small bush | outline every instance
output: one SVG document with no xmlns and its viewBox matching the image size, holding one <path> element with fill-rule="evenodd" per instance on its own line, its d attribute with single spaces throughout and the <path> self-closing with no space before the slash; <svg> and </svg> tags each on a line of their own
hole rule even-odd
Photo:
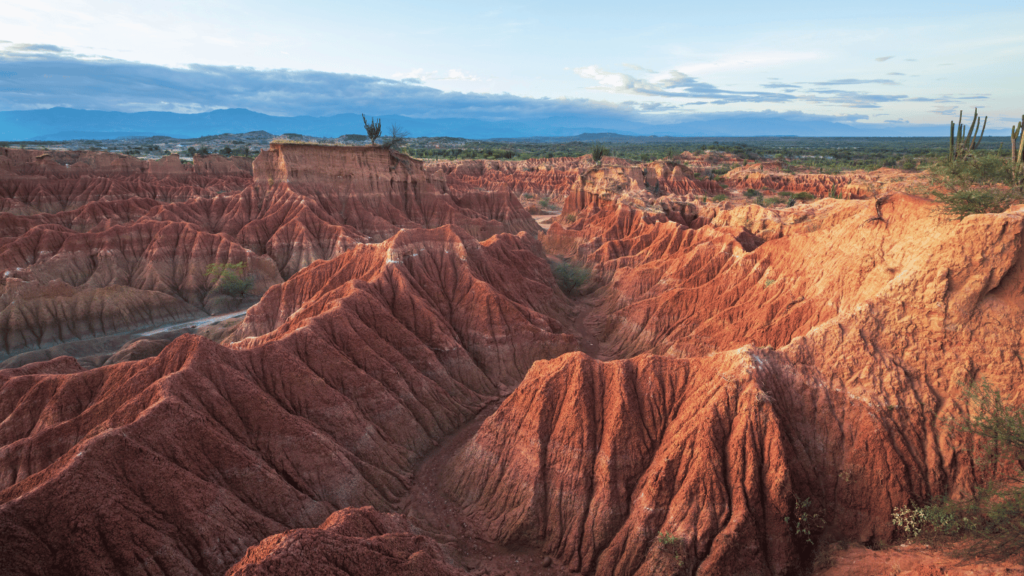
<svg viewBox="0 0 1024 576">
<path fill-rule="evenodd" d="M 805 201 L 813 201 L 816 197 L 812 194 L 808 192 L 801 192 L 793 196 L 796 200 Z"/>
<path fill-rule="evenodd" d="M 960 501 L 946 499 L 919 509 L 909 507 L 893 510 L 893 523 L 904 530 L 911 538 L 923 533 L 948 537 L 967 537 L 970 542 L 964 553 L 1003 559 L 1024 554 L 1024 487 L 1017 482 L 1002 486 L 992 483 L 979 489 L 975 497 Z M 1007 405 L 999 392 L 986 382 L 966 384 L 965 396 L 971 416 L 950 423 L 954 429 L 979 437 L 989 458 L 1004 458 L 1018 465 L 1024 454 L 1024 409 Z"/>
<path fill-rule="evenodd" d="M 794 193 L 789 191 L 780 191 L 776 194 L 779 196 L 789 198 L 787 197 L 791 197 L 795 194 Z"/>
<path fill-rule="evenodd" d="M 962 220 L 967 215 L 986 213 L 996 213 L 1004 211 L 1015 201 L 1019 200 L 1019 195 L 1005 192 L 982 189 L 968 188 L 970 189 L 959 189 L 949 193 L 936 193 L 936 197 L 942 206 L 942 210 L 948 214 Z"/>
<path fill-rule="evenodd" d="M 560 289 L 566 294 L 570 294 L 588 282 L 591 276 L 591 270 L 583 266 L 568 262 L 564 262 L 557 265 L 553 268 L 553 274 Z"/>
<path fill-rule="evenodd" d="M 718 194 L 713 197 L 712 200 L 716 202 L 719 202 L 724 201 L 729 199 L 728 195 L 722 194 Z"/>
<path fill-rule="evenodd" d="M 576 221 L 576 214 L 572 213 L 565 215 L 564 219 L 565 219 L 566 222 L 572 223 Z"/>
<path fill-rule="evenodd" d="M 598 144 L 593 147 L 591 152 L 592 160 L 595 162 L 600 162 L 604 156 L 609 154 L 609 150 L 602 145 Z"/>
<path fill-rule="evenodd" d="M 550 202 L 548 198 L 543 198 L 539 200 L 538 204 L 543 208 L 547 208 L 550 206 Z"/>
<path fill-rule="evenodd" d="M 794 506 L 793 516 L 788 516 L 783 518 L 784 522 L 792 529 L 794 534 L 798 539 L 802 539 L 807 545 L 812 546 L 814 545 L 813 537 L 824 528 L 825 523 L 818 513 L 811 513 L 812 503 L 810 498 L 804 499 L 797 499 Z"/>
<path fill-rule="evenodd" d="M 206 275 L 214 284 L 217 291 L 229 296 L 240 299 L 252 288 L 255 283 L 251 276 L 246 274 L 246 265 L 243 261 L 235 264 L 210 264 L 206 270 Z"/>
<path fill-rule="evenodd" d="M 672 555 L 677 567 L 683 567 L 683 553 L 685 549 L 686 542 L 681 538 L 664 531 L 660 531 L 657 537 L 657 540 L 662 548 L 668 553 Z"/>
<path fill-rule="evenodd" d="M 751 198 L 760 197 L 763 195 L 760 191 L 750 188 L 743 192 L 744 196 Z"/>
<path fill-rule="evenodd" d="M 925 523 L 925 512 L 921 509 L 908 506 L 893 510 L 891 517 L 893 524 L 904 532 L 907 537 L 911 538 L 915 538 L 920 534 L 924 527 Z"/>
</svg>

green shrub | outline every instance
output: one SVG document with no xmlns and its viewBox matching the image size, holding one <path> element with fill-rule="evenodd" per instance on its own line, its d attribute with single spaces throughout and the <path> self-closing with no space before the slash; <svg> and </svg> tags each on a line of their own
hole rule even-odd
<svg viewBox="0 0 1024 576">
<path fill-rule="evenodd" d="M 559 287 L 565 294 L 570 294 L 588 282 L 591 276 L 591 270 L 587 267 L 568 262 L 555 265 L 552 272 Z"/>
<path fill-rule="evenodd" d="M 206 269 L 206 274 L 219 292 L 232 297 L 240 299 L 252 288 L 255 282 L 252 277 L 246 274 L 246 265 L 243 261 L 235 264 L 210 264 Z"/>
<path fill-rule="evenodd" d="M 779 191 L 776 195 L 783 197 L 791 197 L 795 194 L 794 193 L 789 191 Z"/>
<path fill-rule="evenodd" d="M 981 184 L 999 184 L 1014 185 L 1013 170 L 1009 159 L 994 151 L 976 153 L 967 159 L 941 161 L 930 167 L 932 173 L 944 184 L 950 188 L 966 187 Z"/>
<path fill-rule="evenodd" d="M 793 196 L 796 200 L 805 201 L 813 201 L 816 197 L 812 193 L 806 192 L 801 192 Z"/>
<path fill-rule="evenodd" d="M 713 201 L 718 202 L 728 200 L 729 196 L 724 194 L 716 194 L 712 199 Z"/>
<path fill-rule="evenodd" d="M 547 198 L 541 198 L 538 203 L 541 207 L 545 208 L 549 207 L 550 203 L 549 199 Z"/>
<path fill-rule="evenodd" d="M 609 150 L 602 145 L 598 144 L 593 147 L 591 151 L 592 160 L 599 163 L 604 156 L 609 154 Z"/>
<path fill-rule="evenodd" d="M 657 541 L 666 552 L 672 555 L 677 567 L 683 567 L 683 555 L 686 543 L 682 538 L 675 536 L 668 532 L 660 531 L 657 537 Z"/>
<path fill-rule="evenodd" d="M 811 513 L 812 503 L 810 498 L 802 499 L 798 498 L 795 502 L 792 516 L 787 516 L 783 518 L 784 522 L 790 527 L 796 537 L 804 541 L 808 546 L 814 546 L 814 536 L 824 528 L 825 523 L 818 513 Z"/>
<path fill-rule="evenodd" d="M 966 537 L 970 543 L 963 553 L 1003 559 L 1024 554 L 1024 487 L 1019 481 L 1003 485 L 992 483 L 980 488 L 973 498 L 957 501 L 946 498 L 917 510 L 910 506 L 893 511 L 893 522 L 911 538 L 922 534 L 947 537 Z M 948 421 L 953 429 L 978 437 L 983 443 L 983 453 L 990 459 L 1003 458 L 1018 465 L 1024 454 L 1024 409 L 1007 405 L 1000 393 L 985 381 L 967 383 L 965 394 L 969 417 Z"/>
<path fill-rule="evenodd" d="M 760 197 L 763 195 L 760 191 L 750 188 L 749 188 L 743 192 L 744 196 L 751 198 Z"/>
<path fill-rule="evenodd" d="M 565 215 L 564 219 L 568 222 L 572 223 L 576 221 L 576 214 L 572 213 Z"/>
<path fill-rule="evenodd" d="M 972 214 L 991 213 L 996 213 L 1004 211 L 1014 202 L 1020 199 L 1019 195 L 1011 192 L 998 191 L 989 189 L 970 189 L 956 189 L 952 192 L 935 194 L 936 198 L 940 203 L 944 212 L 960 219 Z"/>
</svg>

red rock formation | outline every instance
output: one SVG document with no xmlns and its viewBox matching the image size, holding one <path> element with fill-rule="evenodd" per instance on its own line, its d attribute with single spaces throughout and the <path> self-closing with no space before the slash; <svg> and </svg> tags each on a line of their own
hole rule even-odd
<svg viewBox="0 0 1024 576">
<path fill-rule="evenodd" d="M 519 388 L 483 426 L 454 462 L 450 486 L 488 537 L 505 542 L 542 542 L 544 551 L 560 557 L 571 570 L 585 573 L 654 575 L 670 573 L 732 574 L 793 572 L 799 567 L 799 545 L 782 519 L 791 513 L 794 489 L 787 465 L 788 439 L 751 359 L 740 353 L 691 361 L 646 355 L 613 363 L 601 363 L 579 352 L 535 365 Z M 659 533 L 678 540 L 660 544 Z"/>
<path fill-rule="evenodd" d="M 369 507 L 345 509 L 334 513 L 316 529 L 297 529 L 269 537 L 256 546 L 250 548 L 241 560 L 227 572 L 227 576 L 266 576 L 286 574 L 323 575 L 349 574 L 363 576 L 455 576 L 465 573 L 447 564 L 437 543 L 428 537 L 414 534 L 407 519 L 397 514 L 382 514 Z"/>
<path fill-rule="evenodd" d="M 316 260 L 331 258 L 364 241 L 379 241 L 404 228 L 430 228 L 455 223 L 481 240 L 501 231 L 540 230 L 516 199 L 507 193 L 446 194 L 444 182 L 426 175 L 420 162 L 379 148 L 353 148 L 275 144 L 255 161 L 255 186 L 243 159 L 214 156 L 198 157 L 194 166 L 186 168 L 172 155 L 154 163 L 105 153 L 42 153 L 5 149 L 0 166 L 0 192 L 11 211 L 0 215 L 0 269 L 6 277 L 40 289 L 83 292 L 52 307 L 44 300 L 27 298 L 31 290 L 0 288 L 0 325 L 8 329 L 0 343 L 0 355 L 74 338 L 86 338 L 201 314 L 221 312 L 236 302 L 218 293 L 206 273 L 208 265 L 243 262 L 255 281 L 251 294 L 257 295 Z M 116 310 L 116 318 L 104 318 Z"/>
<path fill-rule="evenodd" d="M 427 165 L 427 170 L 434 170 L 443 174 L 449 188 L 456 192 L 469 192 L 478 190 L 501 191 L 509 191 L 520 197 L 527 195 L 538 197 L 548 197 L 558 201 L 563 198 L 580 173 L 593 165 L 588 155 L 578 158 L 532 159 L 521 161 L 475 160 L 433 162 Z"/>
<path fill-rule="evenodd" d="M 603 169 L 597 170 L 588 155 L 577 158 L 533 159 L 520 161 L 470 160 L 451 162 L 433 162 L 426 167 L 443 175 L 450 189 L 457 191 L 487 190 L 492 191 L 510 191 L 519 196 L 548 197 L 560 204 L 579 183 L 580 177 L 586 173 L 596 173 L 620 180 L 620 189 L 648 189 L 654 196 L 695 194 L 704 195 L 722 190 L 714 181 L 695 180 L 693 172 L 676 161 L 659 161 L 637 164 L 619 158 L 607 157 L 602 161 Z"/>
<path fill-rule="evenodd" d="M 897 195 L 877 201 L 827 200 L 783 210 L 744 207 L 744 218 L 775 218 L 775 237 L 752 247 L 740 243 L 744 228 L 692 227 L 615 203 L 613 194 L 593 194 L 569 232 L 553 226 L 545 245 L 568 246 L 606 284 L 595 293 L 602 354 L 614 358 L 653 352 L 681 360 L 645 356 L 609 366 L 577 358 L 539 364 L 467 447 L 450 488 L 490 535 L 505 541 L 536 541 L 571 565 L 600 574 L 657 574 L 667 560 L 655 536 L 660 529 L 683 538 L 685 564 L 700 573 L 786 573 L 799 544 L 777 519 L 794 515 L 796 502 L 809 498 L 826 525 L 816 540 L 882 541 L 892 537 L 891 509 L 946 493 L 966 494 L 993 470 L 972 459 L 970 440 L 951 433 L 944 419 L 962 412 L 962 382 L 983 377 L 1011 396 L 1024 368 L 1004 352 L 1020 348 L 1024 317 L 1024 211 L 972 216 L 960 222 L 940 215 L 926 199 Z M 575 447 L 572 460 L 563 457 L 566 445 Z M 677 395 L 703 390 L 685 401 Z M 735 219 L 722 212 L 714 220 Z"/>
<path fill-rule="evenodd" d="M 819 198 L 831 196 L 848 199 L 860 199 L 884 196 L 900 192 L 912 192 L 916 188 L 926 189 L 930 187 L 926 173 L 913 172 L 884 168 L 870 172 L 852 171 L 836 175 L 785 172 L 778 164 L 752 164 L 747 166 L 737 167 L 724 175 L 725 182 L 732 187 L 742 189 L 752 189 L 768 191 L 808 192 Z"/>
<path fill-rule="evenodd" d="M 391 511 L 410 485 L 414 461 L 498 395 L 503 385 L 516 383 L 535 359 L 554 357 L 575 347 L 577 338 L 558 332 L 559 322 L 528 307 L 535 302 L 556 312 L 568 304 L 555 290 L 548 266 L 527 235 L 499 235 L 481 244 L 454 229 L 404 231 L 382 246 L 362 248 L 304 270 L 269 294 L 244 323 L 249 333 L 271 330 L 230 349 L 195 336 L 181 336 L 154 358 L 81 371 L 67 358 L 0 372 L 0 555 L 8 566 L 25 567 L 38 574 L 131 572 L 142 564 L 169 574 L 222 574 L 259 540 L 288 529 L 321 525 L 336 509 L 369 505 Z M 281 320 L 272 315 L 275 298 L 282 295 L 281 306 L 293 311 Z"/>
</svg>

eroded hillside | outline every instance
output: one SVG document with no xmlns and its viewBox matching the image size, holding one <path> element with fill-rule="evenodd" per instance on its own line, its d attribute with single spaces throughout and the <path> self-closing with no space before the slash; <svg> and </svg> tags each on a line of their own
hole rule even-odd
<svg viewBox="0 0 1024 576">
<path fill-rule="evenodd" d="M 110 198 L 53 192 L 85 185 L 54 160 L 26 159 L 7 198 L 25 208 L 8 216 L 3 251 L 23 258 L 3 286 L 20 307 L 33 298 L 49 310 L 92 289 L 140 291 L 209 312 L 209 288 L 179 269 L 241 260 L 268 270 L 259 300 L 219 344 L 195 335 L 181 336 L 150 358 L 85 369 L 68 356 L 0 372 L 0 551 L 17 573 L 221 574 L 322 573 L 379 574 L 797 574 L 809 571 L 816 549 L 833 542 L 885 543 L 895 538 L 892 509 L 945 494 L 966 495 L 999 471 L 976 454 L 971 438 L 951 433 L 946 422 L 964 411 L 963 383 L 982 377 L 1015 401 L 1024 366 L 1016 353 L 1024 327 L 1024 209 L 952 219 L 923 197 L 906 194 L 915 177 L 896 171 L 813 178 L 738 166 L 717 181 L 705 171 L 735 159 L 706 156 L 633 164 L 621 160 L 429 165 L 380 149 L 276 145 L 227 191 L 175 191 L 196 173 L 152 182 L 153 194 Z M 560 205 L 561 214 L 543 233 L 516 197 L 541 191 Z M 772 207 L 742 193 L 757 183 L 814 197 Z M 584 268 L 590 275 L 569 294 L 558 288 L 556 261 Z M 136 239 L 152 228 L 173 239 L 174 251 Z M 118 202 L 116 225 L 78 215 L 99 213 Z M 25 314 L 3 334 L 40 332 Z M 204 233 L 227 247 L 204 249 Z M 101 254 L 126 267 L 100 266 Z M 214 255 L 188 265 L 195 251 Z"/>
</svg>

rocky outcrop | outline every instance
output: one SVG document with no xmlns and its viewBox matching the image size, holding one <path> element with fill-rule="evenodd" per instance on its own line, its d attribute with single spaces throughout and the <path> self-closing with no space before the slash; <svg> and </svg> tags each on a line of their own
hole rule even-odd
<svg viewBox="0 0 1024 576">
<path fill-rule="evenodd" d="M 289 144 L 275 144 L 254 161 L 254 173 L 257 184 L 272 187 L 282 184 L 335 217 L 337 224 L 351 226 L 376 241 L 389 237 L 401 228 L 418 227 L 432 228 L 448 224 L 456 224 L 475 233 L 482 239 L 499 232 L 516 232 L 520 230 L 516 225 L 527 223 L 529 232 L 540 229 L 523 210 L 516 222 L 491 221 L 488 217 L 459 206 L 448 193 L 444 180 L 425 172 L 421 161 L 378 147 L 343 147 Z M 518 201 L 506 192 L 502 196 L 503 203 L 518 206 Z"/>
<path fill-rule="evenodd" d="M 1024 319 L 1023 211 L 978 215 L 959 221 L 940 215 L 928 200 L 898 194 L 878 201 L 825 200 L 782 210 L 746 207 L 740 212 L 752 230 L 761 228 L 758 218 L 771 221 L 774 238 L 744 246 L 745 227 L 690 226 L 619 204 L 608 193 L 586 206 L 569 231 L 552 226 L 544 245 L 570 248 L 577 260 L 595 270 L 598 308 L 593 315 L 602 356 L 632 360 L 606 364 L 577 357 L 536 365 L 519 389 L 485 424 L 465 450 L 450 488 L 492 537 L 509 542 L 536 541 L 574 567 L 600 574 L 656 574 L 677 556 L 696 574 L 789 573 L 803 552 L 792 526 L 777 525 L 780 518 L 796 518 L 801 508 L 822 520 L 814 540 L 886 541 L 893 536 L 892 509 L 945 494 L 964 495 L 996 471 L 974 457 L 971 439 L 951 432 L 946 419 L 964 413 L 963 382 L 984 378 L 1012 399 L 1024 368 L 1003 352 L 1019 348 Z M 713 221 L 739 221 L 724 210 Z M 573 460 L 561 457 L 572 446 Z"/>
<path fill-rule="evenodd" d="M 712 180 L 697 180 L 693 171 L 677 160 L 634 163 L 619 158 L 607 157 L 598 166 L 587 155 L 577 158 L 545 159 L 532 159 L 519 161 L 473 160 L 450 162 L 437 162 L 428 164 L 428 169 L 443 175 L 450 189 L 463 192 L 479 190 L 498 191 L 509 191 L 520 197 L 547 197 L 558 203 L 565 201 L 575 187 L 581 186 L 580 181 L 593 182 L 599 179 L 616 180 L 616 185 L 599 181 L 598 185 L 616 186 L 620 190 L 646 190 L 655 197 L 670 195 L 690 196 L 712 194 L 722 189 Z"/>
<path fill-rule="evenodd" d="M 535 359 L 555 357 L 576 347 L 576 337 L 560 332 L 560 322 L 529 307 L 534 302 L 555 314 L 568 304 L 557 292 L 547 263 L 533 252 L 529 235 L 498 235 L 481 244 L 457 229 L 407 230 L 380 247 L 368 246 L 306 269 L 270 292 L 244 323 L 248 338 L 229 349 L 197 336 L 180 336 L 155 357 L 82 371 L 67 357 L 0 373 L 0 553 L 8 566 L 26 566 L 38 574 L 133 572 L 141 564 L 167 574 L 222 574 L 260 540 L 289 529 L 318 527 L 337 509 L 370 505 L 381 511 L 393 510 L 410 486 L 415 460 L 522 377 Z"/>
<path fill-rule="evenodd" d="M 793 480 L 787 461 L 791 449 L 757 362 L 743 353 L 688 361 L 648 355 L 606 364 L 578 352 L 535 365 L 517 391 L 493 414 L 455 460 L 449 488 L 490 538 L 504 542 L 542 542 L 543 550 L 562 559 L 571 570 L 591 574 L 741 574 L 794 572 L 800 565 L 800 545 L 782 518 L 793 515 Z"/>
<path fill-rule="evenodd" d="M 244 159 L 215 156 L 196 157 L 194 166 L 185 167 L 173 155 L 155 162 L 102 153 L 41 153 L 6 149 L 0 163 L 0 195 L 10 210 L 0 215 L 0 272 L 8 283 L 0 288 L 0 325 L 7 329 L 0 342 L 0 357 L 68 340 L 100 336 L 197 315 L 221 313 L 240 302 L 217 291 L 217 278 L 208 275 L 209 266 L 242 263 L 253 282 L 249 295 L 256 296 L 317 260 L 332 258 L 361 243 L 380 241 L 405 228 L 432 228 L 455 223 L 481 240 L 500 232 L 536 231 L 540 228 L 509 193 L 448 194 L 444 182 L 425 173 L 420 162 L 382 149 L 275 144 L 251 165 L 243 166 Z M 51 307 L 46 299 L 28 298 L 33 290 L 67 297 Z"/>
<path fill-rule="evenodd" d="M 581 172 L 594 165 L 587 155 L 578 158 L 532 159 L 521 161 L 475 160 L 433 162 L 427 165 L 427 169 L 438 172 L 443 175 L 448 186 L 452 191 L 465 193 L 479 190 L 496 191 L 508 191 L 523 199 L 524 195 L 535 197 L 547 197 L 560 202 Z"/>
<path fill-rule="evenodd" d="M 227 576 L 267 576 L 284 574 L 329 575 L 343 574 L 363 576 L 454 576 L 464 573 L 445 562 L 443 554 L 437 543 L 428 537 L 414 534 L 407 520 L 398 514 L 382 514 L 369 507 L 345 509 L 334 513 L 317 528 L 297 529 L 269 537 L 256 546 L 250 548 L 241 560 L 227 572 Z"/>
<path fill-rule="evenodd" d="M 785 171 L 777 164 L 752 164 L 735 168 L 724 175 L 723 179 L 731 187 L 742 189 L 752 189 L 770 192 L 786 191 L 795 193 L 806 192 L 819 198 L 832 197 L 848 199 L 861 199 L 886 196 L 895 193 L 907 193 L 930 188 L 931 184 L 924 173 L 883 168 L 869 172 L 859 171 L 852 171 L 834 175 Z"/>
</svg>

